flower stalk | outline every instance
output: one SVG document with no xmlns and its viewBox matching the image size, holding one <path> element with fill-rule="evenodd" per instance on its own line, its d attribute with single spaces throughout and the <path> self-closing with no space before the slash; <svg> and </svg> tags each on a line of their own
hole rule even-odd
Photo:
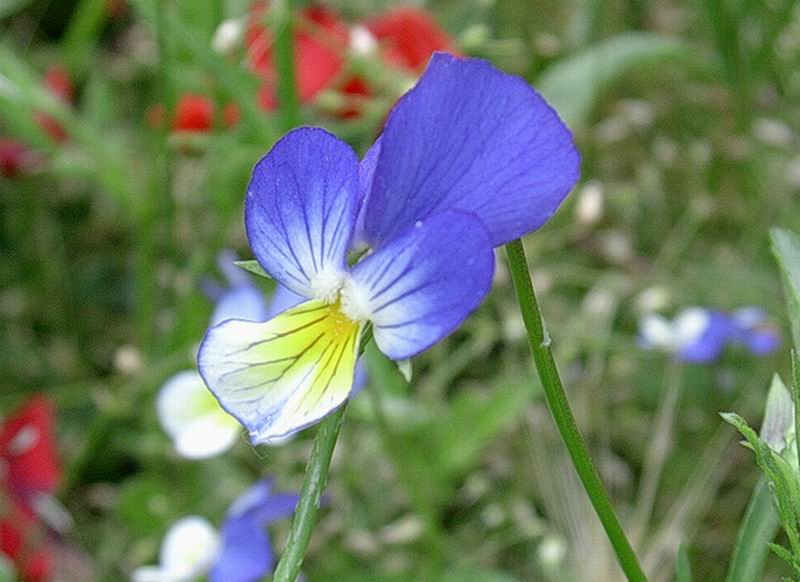
<svg viewBox="0 0 800 582">
<path fill-rule="evenodd" d="M 302 565 L 318 515 L 322 496 L 328 477 L 331 459 L 343 420 L 347 404 L 346 402 L 319 425 L 307 466 L 300 494 L 300 498 L 295 511 L 287 541 L 286 549 L 277 565 L 273 578 L 273 582 L 296 582 Z"/>
<path fill-rule="evenodd" d="M 632 582 L 646 582 L 646 577 L 618 519 L 597 471 L 593 464 L 570 407 L 551 349 L 551 341 L 546 329 L 530 276 L 522 241 L 518 239 L 506 245 L 507 258 L 521 313 L 527 332 L 528 341 L 550 410 L 576 471 L 610 541 L 620 565 L 628 580 Z"/>
</svg>

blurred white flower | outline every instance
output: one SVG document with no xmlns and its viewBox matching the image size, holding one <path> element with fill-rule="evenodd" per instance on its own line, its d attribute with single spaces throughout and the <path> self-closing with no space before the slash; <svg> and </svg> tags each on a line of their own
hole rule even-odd
<svg viewBox="0 0 800 582">
<path fill-rule="evenodd" d="M 132 582 L 189 582 L 197 579 L 206 574 L 214 562 L 220 546 L 219 535 L 213 526 L 204 518 L 197 516 L 190 516 L 175 522 L 170 528 L 164 538 L 160 549 L 158 565 L 137 568 L 132 575 Z"/>
<path fill-rule="evenodd" d="M 162 427 L 172 439 L 176 451 L 185 458 L 194 459 L 208 458 L 222 453 L 230 449 L 235 443 L 241 431 L 241 426 L 234 418 L 225 412 L 205 385 L 199 373 L 194 370 L 187 370 L 174 375 L 163 386 L 158 395 L 156 404 L 159 419 Z"/>
<path fill-rule="evenodd" d="M 777 147 L 786 147 L 791 145 L 794 140 L 794 134 L 791 128 L 784 122 L 773 118 L 759 117 L 753 123 L 753 132 L 756 138 L 761 142 L 766 145 Z"/>
<path fill-rule="evenodd" d="M 596 181 L 588 181 L 580 191 L 575 209 L 575 214 L 577 221 L 588 226 L 596 223 L 602 218 L 604 210 L 604 193 L 601 184 Z"/>
<path fill-rule="evenodd" d="M 212 41 L 212 46 L 215 51 L 224 55 L 228 55 L 234 52 L 241 47 L 244 35 L 245 24 L 243 19 L 230 19 L 222 22 L 215 31 Z"/>
<path fill-rule="evenodd" d="M 681 312 L 671 321 L 660 315 L 651 313 L 643 316 L 640 321 L 640 338 L 643 346 L 650 349 L 659 349 L 669 352 L 676 352 L 699 339 L 709 326 L 710 315 L 707 310 L 700 308 L 690 308 Z"/>
<path fill-rule="evenodd" d="M 378 42 L 374 35 L 363 25 L 356 24 L 350 28 L 349 47 L 352 54 L 358 56 L 367 56 L 372 54 L 378 49 Z"/>
</svg>

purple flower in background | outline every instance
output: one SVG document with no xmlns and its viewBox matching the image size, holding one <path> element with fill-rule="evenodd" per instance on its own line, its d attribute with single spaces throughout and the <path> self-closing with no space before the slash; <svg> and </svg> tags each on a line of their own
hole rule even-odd
<svg viewBox="0 0 800 582">
<path fill-rule="evenodd" d="M 272 523 L 292 515 L 299 498 L 295 493 L 272 493 L 272 479 L 263 479 L 236 500 L 229 510 L 219 533 L 206 519 L 199 516 L 186 517 L 174 523 L 165 536 L 161 546 L 158 565 L 137 568 L 132 575 L 133 582 L 189 582 L 207 574 L 209 582 L 257 582 L 273 571 L 274 561 L 270 539 L 266 527 Z"/>
<path fill-rule="evenodd" d="M 757 307 L 748 307 L 734 311 L 731 317 L 733 329 L 732 334 L 732 341 L 743 345 L 754 354 L 760 356 L 769 354 L 780 348 L 781 338 L 777 330 L 769 326 L 767 313 L 762 309 Z"/>
<path fill-rule="evenodd" d="M 236 266 L 235 262 L 239 258 L 231 251 L 223 251 L 218 255 L 217 260 L 218 267 L 228 283 L 228 287 L 210 294 L 215 295 L 215 307 L 211 317 L 210 325 L 216 325 L 228 319 L 239 319 L 256 322 L 264 322 L 273 315 L 271 307 L 265 300 L 262 292 L 254 285 L 246 271 Z"/>
<path fill-rule="evenodd" d="M 671 321 L 659 315 L 649 314 L 643 317 L 640 322 L 639 344 L 646 349 L 657 349 L 675 354 L 681 360 L 692 363 L 710 363 L 719 358 L 726 347 L 731 344 L 741 344 L 754 354 L 759 356 L 769 354 L 780 346 L 780 337 L 775 330 L 766 326 L 766 313 L 758 308 L 743 308 L 732 313 L 696 307 L 681 310 Z"/>
<path fill-rule="evenodd" d="M 272 493 L 272 479 L 264 479 L 251 488 L 232 505 L 221 528 L 221 548 L 209 575 L 209 582 L 257 582 L 273 571 L 275 563 L 270 540 L 266 528 L 269 524 L 292 515 L 299 499 L 298 495 L 291 493 Z"/>
<path fill-rule="evenodd" d="M 390 113 L 383 132 L 360 163 L 352 148 L 323 129 L 301 128 L 288 133 L 256 166 L 247 192 L 245 221 L 249 242 L 258 261 L 272 277 L 306 301 L 263 324 L 231 320 L 209 329 L 198 354 L 199 372 L 225 409 L 247 426 L 254 443 L 275 441 L 313 424 L 340 406 L 351 394 L 362 331 L 371 324 L 377 348 L 394 360 L 404 360 L 432 346 L 457 328 L 481 302 L 490 289 L 494 264 L 493 248 L 539 228 L 552 215 L 577 180 L 579 159 L 570 133 L 547 103 L 522 79 L 502 73 L 487 62 L 436 53 L 416 86 L 401 98 Z M 369 249 L 355 265 L 348 265 L 350 251 Z"/>
</svg>

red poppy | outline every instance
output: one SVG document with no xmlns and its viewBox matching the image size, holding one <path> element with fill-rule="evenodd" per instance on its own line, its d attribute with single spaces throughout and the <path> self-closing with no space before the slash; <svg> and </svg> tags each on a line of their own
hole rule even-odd
<svg viewBox="0 0 800 582">
<path fill-rule="evenodd" d="M 54 435 L 54 410 L 52 405 L 44 396 L 37 396 L 8 418 L 0 429 L 0 550 L 15 561 L 25 580 L 38 582 L 47 578 L 50 570 L 51 555 L 45 537 L 45 528 L 37 518 L 33 505 L 40 494 L 52 494 L 56 489 L 61 473 L 56 453 Z"/>
<path fill-rule="evenodd" d="M 213 128 L 214 120 L 214 104 L 212 100 L 205 96 L 197 94 L 186 94 L 181 96 L 176 105 L 175 116 L 172 125 L 173 131 L 196 132 L 205 132 L 209 131 Z"/>
<path fill-rule="evenodd" d="M 333 10 L 318 6 L 311 6 L 300 11 L 295 33 L 295 69 L 297 77 L 298 96 L 301 102 L 308 102 L 323 90 L 330 87 L 343 68 L 348 41 L 348 28 Z M 263 76 L 265 82 L 259 92 L 258 102 L 264 109 L 273 110 L 277 104 L 273 88 L 276 83 L 276 74 L 273 62 L 272 48 L 273 38 L 272 33 L 263 24 L 264 16 L 267 9 L 266 3 L 260 2 L 253 5 L 246 34 L 246 42 L 249 63 L 252 70 Z"/>
<path fill-rule="evenodd" d="M 0 175 L 7 178 L 15 178 L 24 173 L 30 168 L 32 161 L 32 157 L 31 152 L 26 145 L 12 138 L 0 138 Z"/>
<path fill-rule="evenodd" d="M 455 43 L 447 33 L 426 10 L 409 6 L 392 9 L 365 22 L 365 26 L 380 42 L 384 47 L 384 57 L 392 64 L 413 72 L 418 72 L 423 69 L 435 51 L 453 52 Z"/>
<path fill-rule="evenodd" d="M 64 103 L 73 103 L 74 95 L 73 87 L 68 72 L 61 67 L 55 66 L 49 69 L 45 74 L 42 81 L 43 85 L 51 94 Z M 37 121 L 41 128 L 57 142 L 62 142 L 66 140 L 68 136 L 65 130 L 53 117 L 41 112 L 37 113 Z"/>
</svg>

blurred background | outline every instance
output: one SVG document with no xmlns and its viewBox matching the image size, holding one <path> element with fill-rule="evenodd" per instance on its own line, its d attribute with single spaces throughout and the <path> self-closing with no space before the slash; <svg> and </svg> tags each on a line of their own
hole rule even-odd
<svg viewBox="0 0 800 582">
<path fill-rule="evenodd" d="M 164 385 L 194 367 L 195 350 L 229 285 L 254 285 L 269 299 L 274 283 L 232 268 L 231 255 L 250 260 L 242 219 L 245 189 L 253 165 L 283 133 L 298 125 L 323 125 L 364 153 L 394 101 L 413 84 L 435 49 L 484 58 L 534 84 L 571 127 L 582 155 L 582 179 L 551 222 L 524 241 L 556 355 L 581 427 L 627 531 L 653 580 L 671 580 L 681 544 L 698 580 L 723 580 L 740 521 L 758 477 L 752 458 L 717 413 L 734 409 L 758 426 L 773 371 L 788 376 L 787 344 L 766 354 L 735 344 L 703 363 L 684 362 L 671 342 L 641 342 L 640 321 L 652 313 L 671 317 L 690 306 L 729 311 L 760 307 L 759 325 L 786 334 L 783 299 L 767 233 L 772 226 L 800 229 L 800 6 L 794 0 L 542 0 L 441 0 L 401 4 L 366 0 L 254 3 L 243 0 L 0 0 L 0 413 L 1 580 L 125 581 L 142 565 L 158 563 L 161 541 L 176 520 L 197 514 L 219 529 L 232 502 L 261 477 L 272 476 L 276 491 L 299 491 L 314 429 L 278 447 L 250 447 L 241 429 L 220 450 L 185 451 L 163 405 Z M 368 349 L 365 393 L 353 398 L 335 456 L 325 505 L 303 570 L 308 580 L 621 581 L 608 544 L 559 442 L 534 373 L 505 263 L 499 259 L 494 290 L 458 333 L 414 360 L 411 382 L 390 362 Z M 274 553 L 281 553 L 290 519 L 269 525 Z M 771 555 L 764 580 L 780 580 L 788 568 Z M 36 503 L 20 502 L 20 482 L 37 490 Z M 294 44 L 295 60 L 276 60 L 276 47 Z M 285 91 L 293 73 L 297 91 Z"/>
</svg>

